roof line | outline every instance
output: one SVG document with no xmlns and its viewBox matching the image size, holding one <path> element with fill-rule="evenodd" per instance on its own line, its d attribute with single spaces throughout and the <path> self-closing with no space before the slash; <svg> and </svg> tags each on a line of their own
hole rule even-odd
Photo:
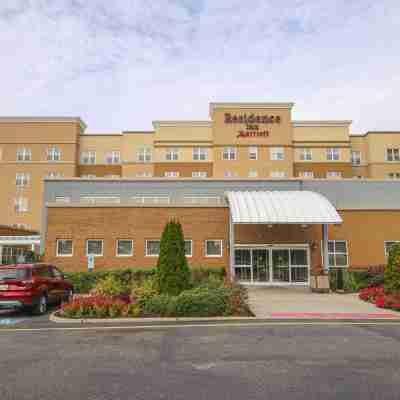
<svg viewBox="0 0 400 400">
<path fill-rule="evenodd" d="M 36 123 L 45 122 L 43 123 L 52 122 L 78 122 L 82 129 L 82 130 L 86 130 L 87 126 L 83 120 L 78 116 L 74 117 L 56 116 L 40 116 L 36 117 L 28 116 L 0 116 L 0 123 L 4 123 L 11 122 L 11 123 L 18 122 L 32 122 Z"/>
</svg>

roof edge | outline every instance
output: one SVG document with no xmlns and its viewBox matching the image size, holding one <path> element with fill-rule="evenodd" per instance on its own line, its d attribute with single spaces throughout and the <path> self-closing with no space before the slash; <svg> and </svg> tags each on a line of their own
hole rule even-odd
<svg viewBox="0 0 400 400">
<path fill-rule="evenodd" d="M 0 116 L 0 123 L 6 123 L 29 122 L 38 123 L 61 122 L 63 123 L 68 122 L 74 122 L 78 123 L 83 131 L 87 128 L 86 123 L 79 117 L 75 117 L 53 116 L 41 116 L 37 117 L 27 116 Z"/>
</svg>

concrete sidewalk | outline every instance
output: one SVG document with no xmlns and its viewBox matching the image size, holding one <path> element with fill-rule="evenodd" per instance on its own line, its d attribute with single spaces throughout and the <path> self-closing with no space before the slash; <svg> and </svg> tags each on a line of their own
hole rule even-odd
<svg viewBox="0 0 400 400">
<path fill-rule="evenodd" d="M 249 299 L 250 307 L 257 318 L 305 318 L 350 319 L 389 318 L 400 318 L 400 313 L 393 312 L 389 310 L 380 309 L 369 303 L 359 300 L 358 294 L 343 294 L 331 293 L 327 294 L 313 293 L 308 288 L 290 287 L 248 287 Z"/>
</svg>

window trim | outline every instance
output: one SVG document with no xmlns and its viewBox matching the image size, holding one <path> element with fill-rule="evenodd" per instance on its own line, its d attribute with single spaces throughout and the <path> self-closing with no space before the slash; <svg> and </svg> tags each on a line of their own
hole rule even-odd
<svg viewBox="0 0 400 400">
<path fill-rule="evenodd" d="M 400 148 L 398 147 L 386 147 L 385 157 L 385 161 L 391 163 L 399 163 L 400 161 Z M 397 150 L 399 159 L 396 160 L 394 156 L 395 152 L 395 150 Z M 389 160 L 388 153 L 390 150 L 392 153 L 392 160 Z"/>
<path fill-rule="evenodd" d="M 73 257 L 74 253 L 74 248 L 73 239 L 57 239 L 56 242 L 56 257 Z M 59 251 L 58 243 L 62 241 L 70 241 L 72 245 L 71 246 L 71 254 L 60 254 Z"/>
<path fill-rule="evenodd" d="M 157 254 L 149 254 L 148 251 L 148 245 L 147 247 L 148 242 L 159 242 L 159 244 L 161 244 L 161 240 L 159 239 L 146 239 L 145 242 L 145 257 L 159 257 L 159 253 Z"/>
<path fill-rule="evenodd" d="M 204 179 L 208 177 L 207 171 L 192 171 L 192 178 L 195 179 Z M 204 175 L 202 176 L 199 175 Z"/>
<path fill-rule="evenodd" d="M 32 161 L 32 149 L 26 147 L 16 148 L 16 161 L 19 162 L 28 162 Z M 22 159 L 19 159 L 19 154 L 22 154 Z M 26 156 L 29 155 L 29 157 Z"/>
<path fill-rule="evenodd" d="M 304 148 L 299 148 L 299 160 L 305 162 L 312 161 L 313 157 L 312 150 L 311 148 L 303 147 Z M 306 156 L 307 153 L 310 157 L 308 159 Z"/>
<path fill-rule="evenodd" d="M 179 171 L 165 171 L 164 173 L 164 177 L 167 178 L 179 178 L 180 176 L 180 175 Z"/>
<path fill-rule="evenodd" d="M 314 171 L 310 170 L 305 170 L 303 171 L 299 171 L 299 178 L 304 179 L 314 179 Z M 305 173 L 309 173 L 311 175 L 307 176 L 305 175 Z"/>
<path fill-rule="evenodd" d="M 222 160 L 227 161 L 233 161 L 237 160 L 237 151 L 236 147 L 232 146 L 225 146 L 222 151 Z M 229 157 L 225 158 L 225 156 L 226 155 Z M 233 159 L 232 157 L 233 154 Z"/>
<path fill-rule="evenodd" d="M 138 163 L 151 163 L 152 161 L 152 148 L 147 146 L 148 147 L 142 147 L 138 148 L 136 155 L 136 159 Z"/>
<path fill-rule="evenodd" d="M 270 178 L 273 179 L 286 179 L 287 177 L 286 171 L 278 170 L 274 170 L 270 171 Z M 280 176 L 274 176 L 275 173 L 279 173 Z"/>
<path fill-rule="evenodd" d="M 50 162 L 60 162 L 62 159 L 62 153 L 60 148 L 56 146 L 51 146 L 47 148 L 47 161 Z M 57 155 L 57 157 L 54 156 Z"/>
<path fill-rule="evenodd" d="M 259 150 L 258 146 L 252 145 L 248 147 L 248 156 L 249 160 L 253 161 L 257 161 L 259 157 Z M 254 154 L 255 156 L 255 158 L 252 158 L 251 155 Z"/>
<path fill-rule="evenodd" d="M 169 162 L 172 162 L 179 161 L 179 148 L 175 147 L 167 147 L 165 151 L 165 160 Z"/>
<path fill-rule="evenodd" d="M 338 147 L 330 147 L 326 149 L 326 157 L 327 161 L 340 161 L 340 152 Z M 335 153 L 337 153 L 337 158 L 335 158 Z"/>
<path fill-rule="evenodd" d="M 115 244 L 116 242 L 116 257 L 133 257 L 134 253 L 134 243 L 133 239 L 116 239 Z M 124 241 L 132 243 L 131 244 L 131 250 L 130 254 L 119 254 L 118 249 L 119 251 L 119 249 L 118 245 L 120 241 Z"/>
<path fill-rule="evenodd" d="M 97 159 L 96 151 L 94 150 L 85 150 L 81 152 L 81 156 L 80 163 L 83 165 L 95 165 L 96 163 L 96 157 Z M 86 155 L 86 157 L 88 162 L 85 162 L 84 159 Z M 94 157 L 92 157 L 90 156 L 94 154 Z M 93 158 L 93 162 L 91 161 L 92 159 Z"/>
<path fill-rule="evenodd" d="M 208 159 L 208 148 L 206 147 L 200 146 L 196 146 L 192 148 L 192 159 L 195 161 L 207 161 Z M 202 154 L 205 157 L 203 158 L 202 159 Z"/>
<path fill-rule="evenodd" d="M 29 212 L 29 200 L 27 197 L 19 196 L 15 198 L 14 203 L 15 207 L 14 209 L 16 214 L 19 214 Z M 21 207 L 18 204 L 18 211 L 17 208 L 17 203 L 21 203 Z M 22 207 L 23 204 L 24 207 Z"/>
<path fill-rule="evenodd" d="M 92 256 L 95 257 L 103 257 L 104 255 L 104 240 L 102 239 L 86 239 L 86 257 Z M 101 250 L 101 254 L 88 254 L 88 245 L 90 241 L 98 241 L 102 243 Z"/>
<path fill-rule="evenodd" d="M 270 147 L 270 160 L 273 161 L 284 161 L 285 159 L 285 154 L 284 147 L 282 146 L 272 146 L 274 147 Z M 282 157 L 281 159 L 279 155 L 283 156 Z"/>
<path fill-rule="evenodd" d="M 360 150 L 351 150 L 351 162 L 353 166 L 360 166 L 362 163 L 362 155 Z M 355 158 L 354 155 L 357 154 L 359 155 L 358 160 L 358 162 L 355 162 Z"/>
<path fill-rule="evenodd" d="M 16 176 L 15 181 L 16 187 L 19 188 L 29 187 L 31 183 L 31 173 L 29 172 L 16 172 Z"/>
<path fill-rule="evenodd" d="M 190 246 L 191 252 L 190 254 L 186 254 L 186 253 L 185 251 L 185 256 L 188 258 L 192 258 L 193 256 L 193 240 L 191 239 L 184 239 L 185 244 L 186 242 L 190 242 Z"/>
<path fill-rule="evenodd" d="M 206 239 L 204 243 L 205 248 L 204 246 L 205 257 L 208 258 L 219 258 L 223 257 L 223 240 L 221 239 Z M 220 242 L 220 254 L 218 255 L 209 255 L 207 251 L 207 243 L 210 242 Z"/>
<path fill-rule="evenodd" d="M 326 172 L 326 179 L 342 179 L 343 177 L 343 175 L 341 171 L 337 171 L 333 170 Z M 332 175 L 333 174 L 335 175 Z"/>
</svg>

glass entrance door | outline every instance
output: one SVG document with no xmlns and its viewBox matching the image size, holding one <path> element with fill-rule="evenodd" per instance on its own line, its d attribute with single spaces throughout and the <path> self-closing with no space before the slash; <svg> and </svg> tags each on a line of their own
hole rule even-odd
<svg viewBox="0 0 400 400">
<path fill-rule="evenodd" d="M 268 282 L 270 278 L 269 275 L 269 251 L 266 249 L 252 249 L 252 259 L 253 281 L 256 282 Z"/>
<path fill-rule="evenodd" d="M 289 277 L 289 267 L 290 263 L 289 256 L 289 249 L 272 249 L 272 282 L 289 282 L 290 278 Z"/>
</svg>

